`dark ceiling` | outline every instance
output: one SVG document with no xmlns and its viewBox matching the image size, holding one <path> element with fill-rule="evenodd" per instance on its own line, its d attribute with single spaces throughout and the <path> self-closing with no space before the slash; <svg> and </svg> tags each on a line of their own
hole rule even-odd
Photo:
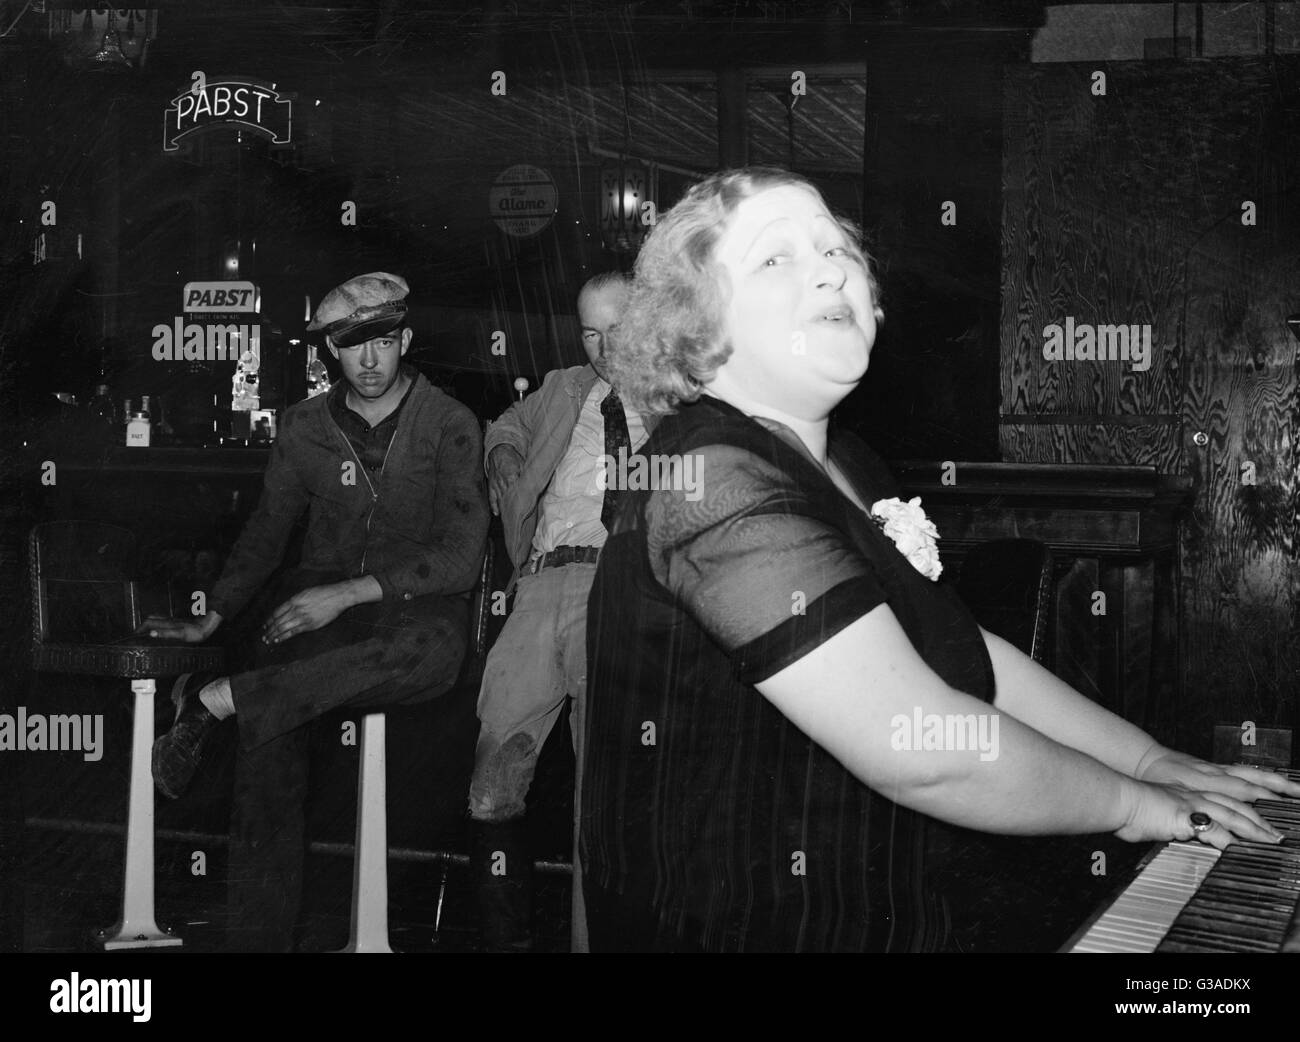
<svg viewBox="0 0 1300 1042">
<path fill-rule="evenodd" d="M 951 27 L 1028 28 L 1041 23 L 1043 4 L 1006 0 L 987 2 L 693 2 L 618 4 L 540 0 L 471 5 L 408 2 L 311 4 L 177 1 L 154 4 L 157 33 L 140 68 L 104 73 L 65 65 L 48 29 L 52 16 L 73 4 L 0 5 L 0 116 L 5 155 L 0 161 L 0 261 L 22 273 L 30 312 L 58 313 L 65 299 L 95 301 L 95 322 L 79 319 L 53 335 L 92 339 L 94 329 L 133 341 L 172 312 L 179 283 L 221 274 L 210 267 L 233 238 L 278 323 L 301 322 L 302 300 L 369 266 L 405 272 L 428 306 L 516 322 L 529 352 L 526 372 L 548 368 L 568 349 L 567 322 L 578 286 L 589 274 L 629 261 L 601 247 L 597 175 L 607 158 L 625 153 L 657 163 L 661 206 L 669 206 L 690 180 L 719 166 L 719 78 L 742 70 L 748 162 L 786 166 L 816 179 L 836 208 L 863 221 L 864 143 L 870 136 L 868 40 L 888 34 L 940 39 Z M 197 70 L 260 78 L 295 96 L 294 148 L 277 153 L 227 132 L 208 134 L 179 156 L 160 149 L 164 111 Z M 117 257 L 118 271 L 62 269 L 31 286 L 28 222 L 51 193 L 70 216 L 95 230 L 116 206 L 120 238 L 87 237 L 87 258 Z M 486 198 L 494 177 L 516 162 L 546 167 L 559 185 L 559 213 L 543 234 L 513 241 L 494 229 Z M 423 341 L 474 342 L 480 332 L 441 312 Z M 342 201 L 357 202 L 358 227 L 340 228 Z M 935 91 L 945 91 L 945 63 L 930 56 Z M 507 76 L 504 97 L 489 89 L 498 70 Z"/>
</svg>

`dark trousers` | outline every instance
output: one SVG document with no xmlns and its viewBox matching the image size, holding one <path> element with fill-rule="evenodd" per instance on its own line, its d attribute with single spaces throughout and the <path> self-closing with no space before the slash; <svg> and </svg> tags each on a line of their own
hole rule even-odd
<svg viewBox="0 0 1300 1042">
<path fill-rule="evenodd" d="M 251 670 L 230 677 L 240 735 L 236 758 L 228 886 L 232 922 L 227 946 L 238 951 L 290 951 L 300 905 L 305 855 L 305 811 L 309 763 L 309 724 L 327 712 L 347 707 L 361 710 L 420 702 L 443 694 L 454 685 L 466 650 L 469 608 L 458 599 L 424 597 L 395 604 L 370 603 L 351 608 L 326 627 L 269 648 L 260 643 Z M 333 579 L 295 572 L 282 583 L 272 604 L 273 610 L 298 591 Z"/>
</svg>

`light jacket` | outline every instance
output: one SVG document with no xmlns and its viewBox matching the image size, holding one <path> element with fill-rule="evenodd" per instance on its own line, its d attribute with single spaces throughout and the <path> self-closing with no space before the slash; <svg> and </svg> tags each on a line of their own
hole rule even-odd
<svg viewBox="0 0 1300 1042">
<path fill-rule="evenodd" d="M 537 391 L 511 406 L 489 428 L 484 441 L 484 468 L 486 472 L 487 456 L 498 446 L 507 444 L 519 452 L 524 461 L 522 472 L 507 491 L 500 506 L 507 550 L 514 569 L 507 594 L 512 590 L 531 553 L 533 539 L 539 519 L 541 500 L 567 450 L 584 401 L 599 377 L 589 364 L 549 372 Z M 647 434 L 654 429 L 656 418 L 646 417 Z"/>
</svg>

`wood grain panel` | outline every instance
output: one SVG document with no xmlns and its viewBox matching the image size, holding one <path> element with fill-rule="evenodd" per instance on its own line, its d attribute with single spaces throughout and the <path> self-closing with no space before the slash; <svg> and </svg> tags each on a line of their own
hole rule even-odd
<svg viewBox="0 0 1300 1042">
<path fill-rule="evenodd" d="M 1007 461 L 1147 463 L 1192 476 L 1197 500 L 1182 530 L 1181 564 L 1183 693 L 1178 741 L 1191 750 L 1207 754 L 1215 719 L 1295 725 L 1300 656 L 1295 611 L 1300 595 L 1300 567 L 1296 563 L 1296 347 L 1282 321 L 1300 308 L 1300 149 L 1300 61 L 1288 56 L 1267 62 L 1244 58 L 1209 62 L 1040 66 L 1010 71 L 1004 96 L 1005 117 L 1000 448 Z M 1049 362 L 1043 358 L 1043 327 L 1068 315 L 1080 323 L 1151 323 L 1153 339 L 1152 367 L 1142 374 L 1119 362 Z M 1154 416 L 1180 414 L 1182 424 L 1105 423 L 1113 415 Z M 1104 99 L 1088 90 L 1097 67 L 1108 75 Z M 1256 225 L 1240 221 L 1245 199 L 1257 206 Z M 1254 464 L 1254 485 L 1241 480 L 1245 462 Z M 1053 414 L 1069 414 L 1070 422 L 1044 422 Z M 1037 421 L 1017 424 L 1014 417 L 1028 414 Z"/>
<path fill-rule="evenodd" d="M 1106 423 L 1048 425 L 1044 424 L 1020 425 L 1012 423 L 1012 417 L 1003 417 L 1001 439 L 1004 456 L 1009 460 L 1066 463 L 1078 462 L 1153 465 L 1163 472 L 1174 473 L 1180 470 L 1180 428 L 1169 424 L 1122 425 Z"/>
<path fill-rule="evenodd" d="M 1190 703 L 1184 721 L 1189 734 L 1199 739 L 1215 722 L 1255 721 L 1294 726 L 1299 655 L 1294 617 L 1300 574 L 1295 559 L 1296 533 L 1295 417 L 1296 387 L 1293 344 L 1278 319 L 1294 306 L 1300 278 L 1296 257 L 1277 257 L 1291 248 L 1269 235 L 1247 235 L 1239 228 L 1222 232 L 1222 251 L 1241 263 L 1214 266 L 1218 286 L 1193 295 L 1189 310 L 1189 364 L 1184 409 L 1188 431 L 1203 431 L 1210 440 L 1203 449 L 1189 441 L 1185 459 L 1198 491 L 1195 513 L 1184 528 L 1183 550 L 1185 642 L 1185 672 L 1205 695 Z M 1254 464 L 1254 485 L 1243 483 L 1243 464 Z"/>
<path fill-rule="evenodd" d="M 1179 399 L 1176 348 L 1178 308 L 1176 273 L 1168 267 L 1173 230 L 1185 217 L 1152 208 L 1141 194 L 1142 182 L 1125 172 L 1134 163 L 1127 134 L 1115 134 L 1117 92 L 1130 88 L 1113 72 L 1105 99 L 1090 94 L 1091 68 L 1061 66 L 1017 71 L 1008 77 L 1004 177 L 1004 217 L 1002 406 L 1003 416 L 1029 412 L 1161 414 L 1175 411 Z M 1048 361 L 1043 358 L 1044 328 L 1069 319 L 1080 325 L 1121 324 L 1151 326 L 1151 368 L 1141 373 L 1124 361 Z M 1037 435 L 1060 446 L 1049 458 L 1071 458 L 1067 431 Z M 1002 449 L 1006 458 L 1021 459 L 1013 435 L 1004 428 Z"/>
</svg>

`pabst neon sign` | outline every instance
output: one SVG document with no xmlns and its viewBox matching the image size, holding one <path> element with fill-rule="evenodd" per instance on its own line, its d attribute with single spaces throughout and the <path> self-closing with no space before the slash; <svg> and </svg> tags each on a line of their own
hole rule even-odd
<svg viewBox="0 0 1300 1042">
<path fill-rule="evenodd" d="M 195 71 L 190 89 L 171 100 L 165 114 L 163 151 L 177 151 L 183 140 L 193 135 L 224 127 L 250 131 L 266 138 L 275 146 L 289 146 L 292 138 L 292 99 L 277 92 L 271 84 L 259 80 L 226 76 L 209 79 L 201 72 Z"/>
</svg>

